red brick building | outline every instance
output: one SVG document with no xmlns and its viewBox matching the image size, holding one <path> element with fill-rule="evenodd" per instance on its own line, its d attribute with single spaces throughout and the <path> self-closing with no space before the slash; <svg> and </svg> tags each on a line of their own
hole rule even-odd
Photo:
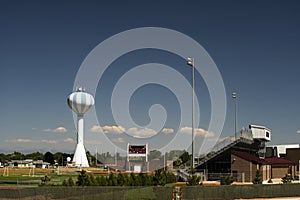
<svg viewBox="0 0 300 200">
<path fill-rule="evenodd" d="M 248 153 L 244 152 L 232 151 L 231 154 L 231 172 L 235 178 L 235 174 L 244 174 L 244 178 L 243 178 L 245 182 L 252 182 L 256 174 L 257 169 L 261 172 L 263 180 L 267 180 L 277 178 L 283 178 L 286 174 L 290 174 L 294 177 L 296 174 L 296 163 L 286 159 L 282 158 L 274 157 L 262 159 Z"/>
</svg>

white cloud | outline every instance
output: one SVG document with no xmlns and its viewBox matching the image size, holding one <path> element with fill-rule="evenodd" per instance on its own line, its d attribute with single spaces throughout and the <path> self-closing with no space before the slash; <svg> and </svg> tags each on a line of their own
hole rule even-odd
<svg viewBox="0 0 300 200">
<path fill-rule="evenodd" d="M 62 133 L 66 133 L 67 131 L 67 129 L 63 127 L 58 127 L 54 129 L 45 129 L 41 131 L 46 132 Z"/>
<path fill-rule="evenodd" d="M 42 143 L 55 144 L 58 142 L 54 140 L 41 140 Z"/>
<path fill-rule="evenodd" d="M 32 143 L 36 141 L 29 139 L 28 139 L 16 139 L 15 142 L 22 143 Z"/>
<path fill-rule="evenodd" d="M 67 129 L 63 127 L 57 127 L 57 128 L 53 130 L 53 132 L 62 133 L 66 133 L 67 131 Z"/>
<path fill-rule="evenodd" d="M 297 130 L 297 133 L 300 134 L 300 130 Z"/>
<path fill-rule="evenodd" d="M 124 128 L 121 126 L 105 126 L 101 127 L 97 125 L 94 125 L 93 127 L 89 129 L 90 132 L 99 133 L 103 133 L 101 132 L 108 133 L 120 134 L 125 132 L 125 128 Z"/>
<path fill-rule="evenodd" d="M 194 132 L 195 136 L 200 136 L 213 137 L 214 135 L 214 133 L 212 132 L 210 132 L 201 128 L 194 128 Z M 192 127 L 182 127 L 180 130 L 181 133 L 190 134 L 192 134 Z"/>
<path fill-rule="evenodd" d="M 158 133 L 154 130 L 149 128 L 145 128 L 139 129 L 135 127 L 134 127 L 127 129 L 121 126 L 103 126 L 93 125 L 89 130 L 90 132 L 97 133 L 103 133 L 110 134 L 108 133 L 117 134 L 127 133 L 130 135 L 137 138 L 145 138 L 153 136 L 157 134 Z M 164 134 L 169 134 L 174 133 L 174 129 L 170 128 L 163 128 L 161 132 Z"/>
<path fill-rule="evenodd" d="M 11 140 L 7 140 L 4 142 L 17 143 L 42 143 L 55 144 L 58 142 L 54 140 L 48 140 L 42 139 L 44 140 L 40 140 L 24 139 L 20 138 L 18 139 Z"/>
<path fill-rule="evenodd" d="M 156 134 L 156 131 L 152 129 L 147 128 L 141 129 L 135 128 L 137 127 L 131 127 L 133 128 L 129 128 L 126 132 L 134 137 L 139 138 L 143 138 L 150 137 Z"/>
<path fill-rule="evenodd" d="M 163 128 L 161 132 L 164 134 L 169 134 L 174 133 L 174 129 L 170 128 Z"/>
<path fill-rule="evenodd" d="M 71 144 L 75 143 L 74 139 L 70 138 L 67 138 L 63 140 L 65 143 L 73 143 Z"/>
<path fill-rule="evenodd" d="M 110 133 L 121 134 L 125 132 L 125 129 L 121 126 L 103 126 L 102 128 L 105 134 L 106 133 Z"/>
<path fill-rule="evenodd" d="M 111 140 L 118 143 L 124 143 L 125 142 L 123 138 L 115 138 Z"/>
<path fill-rule="evenodd" d="M 93 126 L 93 127 L 89 129 L 90 132 L 97 133 L 102 133 L 102 128 L 100 126 L 96 125 Z"/>
</svg>

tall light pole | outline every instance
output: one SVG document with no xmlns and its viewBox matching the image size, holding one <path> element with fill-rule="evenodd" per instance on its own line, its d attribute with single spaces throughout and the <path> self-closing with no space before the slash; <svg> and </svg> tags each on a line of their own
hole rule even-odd
<svg viewBox="0 0 300 200">
<path fill-rule="evenodd" d="M 192 67 L 192 158 L 191 167 L 194 168 L 194 58 L 187 58 L 187 64 Z"/>
<path fill-rule="evenodd" d="M 234 99 L 235 103 L 235 120 L 234 125 L 235 123 L 234 127 L 235 133 L 235 141 L 237 138 L 237 93 L 235 92 L 232 93 L 232 98 Z"/>
</svg>

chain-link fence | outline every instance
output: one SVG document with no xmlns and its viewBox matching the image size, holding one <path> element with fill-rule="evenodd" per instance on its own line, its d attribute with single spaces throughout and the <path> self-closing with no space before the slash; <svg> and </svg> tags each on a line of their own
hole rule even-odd
<svg viewBox="0 0 300 200">
<path fill-rule="evenodd" d="M 72 200 L 96 200 L 100 199 L 111 200 L 152 200 L 156 199 L 163 200 L 169 200 L 176 195 L 172 195 L 173 187 L 163 187 L 159 186 L 155 187 L 151 186 L 152 187 L 42 187 L 30 188 L 22 187 L 8 188 L 10 187 L 0 189 L 0 199 L 3 200 L 17 199 L 28 200 L 34 199 L 35 200 L 67 199 Z M 229 199 L 248 198 L 294 196 L 300 196 L 300 184 L 282 184 L 278 185 L 260 185 L 238 186 L 181 186 L 182 195 L 178 199 L 186 200 L 201 199 Z"/>
<path fill-rule="evenodd" d="M 252 185 L 236 186 L 232 185 L 224 186 L 202 186 L 182 187 L 182 199 L 190 200 L 195 199 L 228 199 L 251 198 L 264 198 L 279 197 L 300 196 L 300 184 L 276 184 L 272 185 Z"/>
<path fill-rule="evenodd" d="M 0 200 L 17 199 L 22 199 L 29 200 L 33 199 L 42 200 L 58 199 L 81 200 L 96 200 L 100 199 L 111 200 L 123 200 L 127 199 L 131 200 L 148 199 L 171 199 L 172 193 L 172 188 L 164 187 L 95 187 L 89 186 L 91 187 L 46 187 L 28 188 L 24 187 L 10 188 L 0 188 Z"/>
</svg>

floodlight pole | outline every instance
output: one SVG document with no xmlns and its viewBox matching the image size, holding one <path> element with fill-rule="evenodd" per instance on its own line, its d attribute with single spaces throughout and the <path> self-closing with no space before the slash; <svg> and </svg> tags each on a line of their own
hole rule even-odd
<svg viewBox="0 0 300 200">
<path fill-rule="evenodd" d="M 192 67 L 192 157 L 191 168 L 194 168 L 194 58 L 187 58 L 187 64 Z"/>
<path fill-rule="evenodd" d="M 238 93 L 234 92 L 232 93 L 232 97 L 235 101 L 235 123 L 234 127 L 235 133 L 235 141 L 237 138 L 237 94 Z"/>
</svg>

